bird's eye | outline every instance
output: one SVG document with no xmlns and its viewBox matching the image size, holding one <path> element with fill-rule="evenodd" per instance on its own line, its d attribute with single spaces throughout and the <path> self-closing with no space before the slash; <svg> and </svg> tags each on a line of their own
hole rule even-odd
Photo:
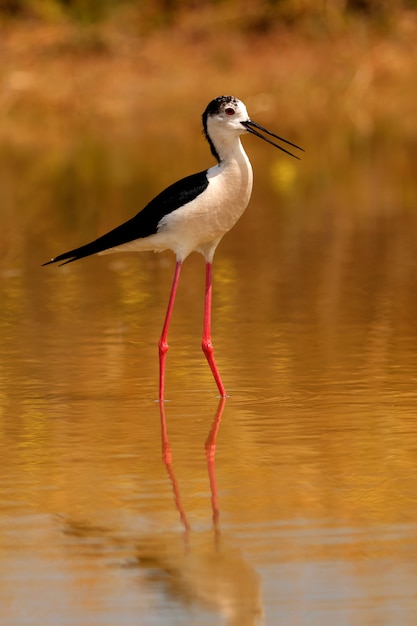
<svg viewBox="0 0 417 626">
<path fill-rule="evenodd" d="M 225 109 L 225 113 L 230 116 L 235 114 L 235 110 L 233 108 L 229 107 Z"/>
</svg>

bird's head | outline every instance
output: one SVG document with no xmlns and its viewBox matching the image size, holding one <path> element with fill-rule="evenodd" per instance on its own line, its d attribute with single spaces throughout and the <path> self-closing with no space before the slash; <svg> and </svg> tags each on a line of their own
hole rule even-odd
<svg viewBox="0 0 417 626">
<path fill-rule="evenodd" d="M 206 108 L 202 117 L 204 133 L 208 141 L 213 155 L 219 160 L 219 156 L 215 144 L 216 138 L 220 136 L 230 136 L 234 134 L 240 135 L 248 132 L 260 138 L 293 157 L 300 158 L 264 136 L 261 132 L 277 139 L 299 150 L 304 150 L 293 143 L 288 141 L 264 128 L 250 119 L 245 104 L 234 96 L 219 96 L 210 102 Z"/>
</svg>

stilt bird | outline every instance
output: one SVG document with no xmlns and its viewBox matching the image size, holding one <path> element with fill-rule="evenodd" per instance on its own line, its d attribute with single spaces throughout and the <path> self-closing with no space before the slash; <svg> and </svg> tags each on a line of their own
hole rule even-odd
<svg viewBox="0 0 417 626">
<path fill-rule="evenodd" d="M 206 108 L 202 117 L 204 133 L 217 164 L 205 170 L 186 177 L 172 184 L 153 199 L 134 217 L 93 241 L 57 256 L 44 264 L 56 263 L 66 264 L 97 253 L 102 254 L 126 251 L 153 251 L 158 252 L 169 249 L 176 254 L 176 266 L 166 315 L 159 343 L 160 374 L 159 383 L 159 400 L 164 400 L 165 366 L 168 347 L 167 339 L 182 263 L 191 252 L 196 251 L 204 256 L 206 263 L 206 281 L 202 348 L 212 372 L 221 396 L 227 395 L 214 358 L 211 336 L 212 265 L 215 251 L 221 239 L 234 225 L 247 207 L 251 195 L 253 178 L 251 165 L 240 141 L 240 134 L 251 133 L 296 158 L 292 153 L 267 137 L 272 137 L 298 150 L 302 148 L 282 138 L 251 120 L 244 103 L 232 96 L 220 96 L 211 101 Z"/>
</svg>

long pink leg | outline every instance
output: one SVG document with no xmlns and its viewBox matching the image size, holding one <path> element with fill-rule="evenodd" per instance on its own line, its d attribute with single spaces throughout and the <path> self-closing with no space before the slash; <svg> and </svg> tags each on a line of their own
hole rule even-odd
<svg viewBox="0 0 417 626">
<path fill-rule="evenodd" d="M 204 318 L 202 344 L 202 348 L 214 377 L 221 397 L 226 397 L 226 392 L 224 387 L 214 358 L 212 341 L 211 338 L 211 313 L 212 291 L 212 263 L 208 262 L 206 264 L 206 286 L 205 295 Z"/>
<path fill-rule="evenodd" d="M 159 400 L 164 401 L 165 375 L 166 355 L 169 347 L 167 340 L 168 332 L 171 318 L 175 300 L 178 283 L 182 264 L 181 261 L 177 261 L 170 295 L 165 319 L 161 335 L 159 341 L 159 362 L 160 366 L 159 383 Z"/>
</svg>

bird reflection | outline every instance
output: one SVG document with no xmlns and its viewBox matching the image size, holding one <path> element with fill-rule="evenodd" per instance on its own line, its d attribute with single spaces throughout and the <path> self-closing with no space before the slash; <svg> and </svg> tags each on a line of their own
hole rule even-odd
<svg viewBox="0 0 417 626">
<path fill-rule="evenodd" d="M 213 526 L 216 533 L 219 531 L 219 512 L 216 477 L 215 470 L 215 456 L 217 435 L 219 430 L 222 415 L 226 399 L 222 398 L 219 403 L 217 411 L 209 434 L 206 441 L 205 445 L 208 473 L 210 485 L 211 497 Z"/>
<path fill-rule="evenodd" d="M 226 399 L 222 397 L 220 399 L 210 432 L 206 441 L 205 446 L 210 487 L 214 529 L 218 531 L 219 515 L 217 489 L 215 470 L 215 462 L 216 440 Z M 187 532 L 191 529 L 186 514 L 182 505 L 178 483 L 173 470 L 172 463 L 172 452 L 168 437 L 166 416 L 164 403 L 160 403 L 161 430 L 162 450 L 162 458 L 167 470 L 172 485 L 176 507 L 179 513 L 182 524 Z"/>
<path fill-rule="evenodd" d="M 213 611 L 222 617 L 222 624 L 229 626 L 261 626 L 263 622 L 263 611 L 259 577 L 240 551 L 220 530 L 220 517 L 215 465 L 216 443 L 226 399 L 222 398 L 219 403 L 205 445 L 207 467 L 211 496 L 212 525 L 206 530 L 193 531 L 182 502 L 179 486 L 174 470 L 172 449 L 169 440 L 164 403 L 159 403 L 161 426 L 162 456 L 172 487 L 175 505 L 179 515 L 183 531 L 162 532 L 158 530 L 128 532 L 106 528 L 101 525 L 71 520 L 66 521 L 64 532 L 73 538 L 82 549 L 84 556 L 88 545 L 87 555 L 102 554 L 103 547 L 110 548 L 112 553 L 124 554 L 123 567 L 140 570 L 139 583 L 142 595 L 148 586 L 150 594 L 161 591 L 169 604 L 176 603 L 186 609 L 193 604 L 203 611 Z"/>
<path fill-rule="evenodd" d="M 219 521 L 220 517 L 215 465 L 216 443 L 226 399 L 221 397 L 205 446 L 208 475 L 210 485 L 213 528 L 212 532 L 191 533 L 191 527 L 182 504 L 179 487 L 175 475 L 172 462 L 173 454 L 169 443 L 164 403 L 160 403 L 162 450 L 162 458 L 165 465 L 172 485 L 175 504 L 184 528 L 184 541 L 182 554 L 178 554 L 178 543 L 172 555 L 164 554 L 170 561 L 175 554 L 175 561 L 169 569 L 171 590 L 175 596 L 189 599 L 216 610 L 225 618 L 225 623 L 229 626 L 260 626 L 263 622 L 263 612 L 259 577 L 238 549 L 229 544 L 220 531 Z"/>
<path fill-rule="evenodd" d="M 180 516 L 181 521 L 187 534 L 191 529 L 184 509 L 182 505 L 178 483 L 172 467 L 172 454 L 167 431 L 167 425 L 164 406 L 164 403 L 160 403 L 161 432 L 162 448 L 162 458 L 167 470 L 167 472 L 171 482 L 173 490 L 175 504 Z"/>
</svg>

